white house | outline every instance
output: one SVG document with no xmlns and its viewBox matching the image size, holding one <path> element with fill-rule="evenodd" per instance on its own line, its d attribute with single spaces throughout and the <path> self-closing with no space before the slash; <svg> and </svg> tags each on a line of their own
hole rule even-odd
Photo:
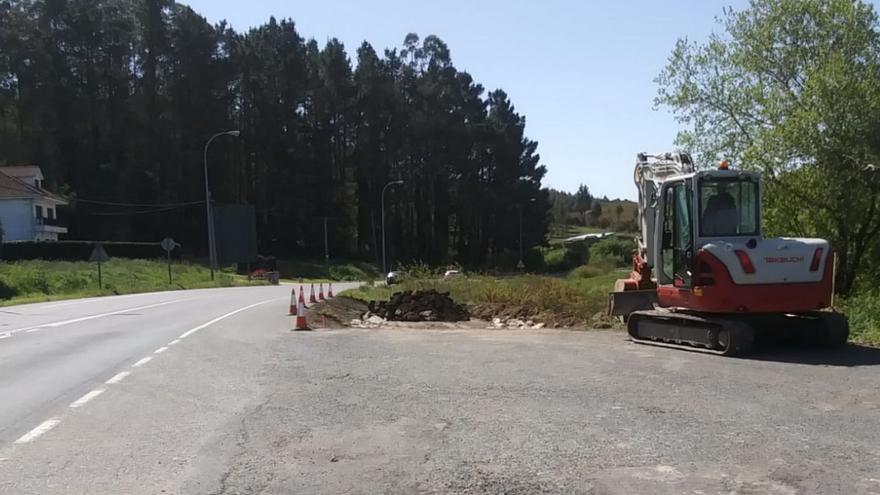
<svg viewBox="0 0 880 495">
<path fill-rule="evenodd" d="M 10 166 L 0 168 L 0 220 L 2 224 L 4 241 L 58 240 L 59 234 L 67 234 L 67 228 L 59 225 L 57 211 L 58 206 L 68 204 L 65 200 L 43 189 L 43 174 L 39 166 Z"/>
</svg>

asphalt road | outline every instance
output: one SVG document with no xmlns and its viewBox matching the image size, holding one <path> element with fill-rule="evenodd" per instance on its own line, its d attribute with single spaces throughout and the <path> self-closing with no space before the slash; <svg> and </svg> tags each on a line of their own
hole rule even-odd
<svg viewBox="0 0 880 495">
<path fill-rule="evenodd" d="M 880 350 L 851 346 L 837 352 L 764 348 L 745 360 L 628 344 L 621 333 L 541 330 L 324 330 L 291 333 L 286 287 L 267 287 L 176 292 L 12 307 L 0 311 L 0 493 L 44 494 L 531 493 L 704 493 L 817 493 L 880 494 Z"/>
</svg>

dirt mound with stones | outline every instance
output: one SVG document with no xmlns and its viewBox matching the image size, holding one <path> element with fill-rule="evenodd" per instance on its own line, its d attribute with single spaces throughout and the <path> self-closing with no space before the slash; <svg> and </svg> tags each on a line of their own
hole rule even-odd
<svg viewBox="0 0 880 495">
<path fill-rule="evenodd" d="M 465 306 L 455 303 L 447 292 L 440 292 L 432 290 L 406 291 L 394 293 L 388 301 L 369 301 L 368 306 L 369 314 L 391 321 L 404 321 L 408 322 L 427 321 L 442 321 L 449 322 L 466 321 L 470 319 L 470 315 Z"/>
</svg>

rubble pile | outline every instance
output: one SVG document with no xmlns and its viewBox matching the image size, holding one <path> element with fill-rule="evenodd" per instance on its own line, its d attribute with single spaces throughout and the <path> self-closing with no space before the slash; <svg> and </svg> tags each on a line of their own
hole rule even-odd
<svg viewBox="0 0 880 495">
<path fill-rule="evenodd" d="M 405 291 L 393 294 L 388 301 L 369 301 L 368 306 L 368 314 L 364 317 L 365 321 L 374 316 L 391 321 L 403 321 L 407 322 L 430 321 L 456 322 L 469 320 L 470 314 L 464 306 L 455 303 L 450 297 L 448 292 L 442 293 L 432 289 L 431 290 Z"/>
</svg>

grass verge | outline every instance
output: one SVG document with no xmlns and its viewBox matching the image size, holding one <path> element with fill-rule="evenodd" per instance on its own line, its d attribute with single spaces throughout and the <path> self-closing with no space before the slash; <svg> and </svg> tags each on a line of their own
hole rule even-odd
<svg viewBox="0 0 880 495">
<path fill-rule="evenodd" d="M 110 260 L 102 265 L 103 288 L 98 287 L 97 269 L 95 263 L 35 260 L 0 263 L 0 305 L 7 305 L 86 297 L 183 289 L 260 285 L 265 283 L 261 281 L 249 281 L 244 277 L 225 271 L 216 272 L 215 280 L 211 282 L 209 270 L 204 266 L 186 263 L 176 263 L 172 265 L 172 284 L 168 283 L 167 263 L 163 260 L 120 259 Z"/>
</svg>

